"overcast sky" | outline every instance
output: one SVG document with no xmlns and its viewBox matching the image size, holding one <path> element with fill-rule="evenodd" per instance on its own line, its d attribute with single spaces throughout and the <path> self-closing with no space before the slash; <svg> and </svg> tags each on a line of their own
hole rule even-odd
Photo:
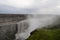
<svg viewBox="0 0 60 40">
<path fill-rule="evenodd" d="M 41 14 L 60 14 L 60 0 L 0 0 L 0 14 L 3 13 L 18 13 L 22 14 L 20 13 L 27 14 L 25 13 L 32 14 L 38 14 L 36 13 Z"/>
</svg>

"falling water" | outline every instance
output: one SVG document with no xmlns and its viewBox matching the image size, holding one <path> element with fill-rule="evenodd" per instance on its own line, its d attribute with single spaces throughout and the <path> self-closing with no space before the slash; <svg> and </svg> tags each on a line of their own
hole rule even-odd
<svg viewBox="0 0 60 40">
<path fill-rule="evenodd" d="M 55 18 L 58 16 L 54 15 L 41 15 L 31 14 L 33 15 L 28 15 L 26 20 L 20 21 L 22 22 L 17 23 L 18 27 L 18 33 L 16 35 L 16 39 L 24 40 L 28 38 L 29 37 L 31 32 L 39 28 L 41 28 L 48 25 L 52 25 L 57 19 Z"/>
</svg>

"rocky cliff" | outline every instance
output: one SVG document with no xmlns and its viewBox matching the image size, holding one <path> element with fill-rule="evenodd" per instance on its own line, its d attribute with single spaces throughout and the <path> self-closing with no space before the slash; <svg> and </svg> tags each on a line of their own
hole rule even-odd
<svg viewBox="0 0 60 40">
<path fill-rule="evenodd" d="M 15 35 L 17 32 L 17 24 L 16 23 L 22 20 L 26 19 L 26 15 L 20 14 L 0 14 L 0 40 L 11 40 L 15 39 Z"/>
</svg>

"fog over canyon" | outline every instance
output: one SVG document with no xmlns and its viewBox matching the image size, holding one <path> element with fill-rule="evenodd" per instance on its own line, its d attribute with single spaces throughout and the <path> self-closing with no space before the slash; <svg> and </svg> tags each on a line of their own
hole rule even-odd
<svg viewBox="0 0 60 40">
<path fill-rule="evenodd" d="M 51 15 L 45 14 L 47 15 L 43 14 L 45 15 L 39 14 L 0 14 L 0 33 L 1 37 L 0 35 L 0 40 L 8 40 L 6 39 L 11 40 L 9 39 L 13 40 L 12 39 L 16 40 L 20 39 L 18 40 L 24 40 L 28 38 L 31 34 L 31 32 L 32 32 L 38 29 L 45 28 L 43 27 L 47 28 L 47 26 L 50 27 L 47 25 L 56 25 L 60 23 L 60 15 Z M 9 37 L 9 35 L 10 35 L 10 36 Z"/>
<path fill-rule="evenodd" d="M 31 15 L 27 15 L 27 19 L 23 20 L 22 21 L 17 23 L 18 27 L 18 31 L 16 35 L 16 39 L 18 39 L 22 40 L 27 39 L 30 35 L 31 32 L 37 29 L 45 27 L 49 25 L 55 25 L 59 23 L 58 21 L 60 18 L 60 16 L 58 15 L 45 15 L 33 14 L 29 14 Z"/>
</svg>

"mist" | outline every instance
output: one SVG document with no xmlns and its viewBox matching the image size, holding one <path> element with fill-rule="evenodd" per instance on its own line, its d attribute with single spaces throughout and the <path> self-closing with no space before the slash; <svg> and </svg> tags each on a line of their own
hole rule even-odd
<svg viewBox="0 0 60 40">
<path fill-rule="evenodd" d="M 59 15 L 46 15 L 34 14 L 30 14 L 32 15 L 28 15 L 26 20 L 24 20 L 18 23 L 18 34 L 16 34 L 16 39 L 26 39 L 31 35 L 29 34 L 35 30 L 40 29 L 44 27 L 47 27 L 49 25 L 53 25 L 57 24 L 58 18 L 59 20 Z M 21 25 L 20 26 L 20 24 L 21 24 Z M 28 25 L 30 26 L 27 26 Z"/>
</svg>

